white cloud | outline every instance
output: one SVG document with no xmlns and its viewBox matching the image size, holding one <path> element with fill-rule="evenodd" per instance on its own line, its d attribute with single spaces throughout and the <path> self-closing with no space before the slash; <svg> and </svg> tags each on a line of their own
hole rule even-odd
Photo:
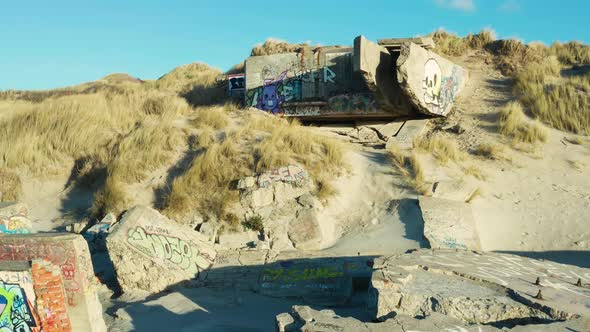
<svg viewBox="0 0 590 332">
<path fill-rule="evenodd" d="M 498 9 L 501 11 L 510 13 L 519 11 L 521 9 L 521 5 L 519 1 L 517 0 L 505 0 L 504 2 L 499 5 Z"/>
<path fill-rule="evenodd" d="M 475 5 L 474 0 L 435 0 L 436 5 L 440 6 L 438 7 L 443 7 L 455 9 L 463 11 L 474 11 L 475 9 Z"/>
</svg>

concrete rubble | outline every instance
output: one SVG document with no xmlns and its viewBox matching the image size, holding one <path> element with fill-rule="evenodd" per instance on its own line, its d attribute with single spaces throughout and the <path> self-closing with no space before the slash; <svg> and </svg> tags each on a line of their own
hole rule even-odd
<svg viewBox="0 0 590 332">
<path fill-rule="evenodd" d="M 370 290 L 372 299 L 369 304 L 373 317 L 380 320 L 386 320 L 399 314 L 420 317 L 440 313 L 470 324 L 526 324 L 568 320 L 584 317 L 590 317 L 590 287 L 587 287 L 590 279 L 590 270 L 582 268 L 510 255 L 458 250 L 418 250 L 411 253 L 389 257 L 383 257 L 375 260 Z"/>
<path fill-rule="evenodd" d="M 516 326 L 512 328 L 498 328 L 489 325 L 467 324 L 456 319 L 440 314 L 434 313 L 424 318 L 418 319 L 405 315 L 398 315 L 383 322 L 378 323 L 372 322 L 364 322 L 351 317 L 343 317 L 338 315 L 332 310 L 316 310 L 306 306 L 293 306 L 291 312 L 276 315 L 277 332 L 331 331 L 346 332 L 355 332 L 359 331 L 372 332 L 382 331 L 389 332 L 427 331 L 472 332 L 470 331 L 485 332 L 503 331 L 522 332 L 547 331 L 551 332 L 580 331 L 587 331 L 590 326 L 590 320 L 582 318 L 564 322 L 558 322 L 540 325 L 534 324 L 530 325 Z"/>
<path fill-rule="evenodd" d="M 198 233 L 188 227 L 174 223 L 155 210 L 144 206 L 136 206 L 125 213 L 115 227 L 111 229 L 106 241 L 109 255 L 115 269 L 117 279 L 123 291 L 141 289 L 153 292 L 159 292 L 171 285 L 197 277 L 199 273 L 210 268 L 215 259 L 216 252 L 212 245 Z"/>
<path fill-rule="evenodd" d="M 431 248 L 481 250 L 481 246 L 474 218 L 471 207 L 468 203 L 432 197 L 420 196 L 419 203 L 424 223 L 424 236 L 429 242 Z"/>
</svg>

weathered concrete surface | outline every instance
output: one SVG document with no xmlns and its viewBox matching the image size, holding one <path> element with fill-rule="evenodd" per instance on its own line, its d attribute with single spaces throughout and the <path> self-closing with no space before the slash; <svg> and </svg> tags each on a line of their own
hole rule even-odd
<svg viewBox="0 0 590 332">
<path fill-rule="evenodd" d="M 72 331 L 107 331 L 102 315 L 102 308 L 96 292 L 96 282 L 94 276 L 94 272 L 87 243 L 82 236 L 69 233 L 46 233 L 44 234 L 8 235 L 0 237 L 0 261 L 26 261 L 45 260 L 59 267 L 65 290 L 68 316 L 72 319 Z"/>
<path fill-rule="evenodd" d="M 298 214 L 296 219 L 292 220 L 289 225 L 288 235 L 290 240 L 297 249 L 304 250 L 316 250 L 320 249 L 322 238 L 322 233 L 316 213 L 312 210 L 304 210 Z"/>
<path fill-rule="evenodd" d="M 366 322 L 350 317 L 341 317 L 331 310 L 316 310 L 306 306 L 293 306 L 291 313 L 278 314 L 276 318 L 278 332 L 314 331 L 363 332 L 375 332 L 379 331 L 386 332 L 393 331 L 397 332 L 408 331 L 478 331 L 482 332 L 501 331 L 493 327 L 480 325 L 470 326 L 459 321 L 443 315 L 434 314 L 424 319 L 419 320 L 405 315 L 400 315 L 380 323 Z"/>
<path fill-rule="evenodd" d="M 24 203 L 12 202 L 0 202 L 0 235 L 5 234 L 27 234 L 32 232 L 32 224 L 28 217 L 28 208 Z"/>
<path fill-rule="evenodd" d="M 376 101 L 381 109 L 400 116 L 416 113 L 412 106 L 404 95 L 397 81 L 395 67 L 395 60 L 386 48 L 368 40 L 363 36 L 355 37 L 354 44 L 354 55 L 353 67 L 355 72 L 359 72 L 362 76 L 364 81 L 369 89 L 374 93 Z"/>
<path fill-rule="evenodd" d="M 219 252 L 214 267 L 205 273 L 200 274 L 199 281 L 205 287 L 246 290 L 250 290 L 268 296 L 282 298 L 286 297 L 299 298 L 309 303 L 325 305 L 341 305 L 350 301 L 353 294 L 353 281 L 359 279 L 364 279 L 367 283 L 372 273 L 371 263 L 374 257 L 361 256 L 347 257 L 323 257 L 314 252 L 311 258 L 309 253 L 302 253 L 295 251 L 278 254 L 269 250 L 229 250 Z"/>
<path fill-rule="evenodd" d="M 209 268 L 214 262 L 216 253 L 212 246 L 197 232 L 187 227 L 174 223 L 153 209 L 143 206 L 136 206 L 125 213 L 107 237 L 107 246 L 111 260 L 115 268 L 117 279 L 123 291 L 135 289 L 141 289 L 153 292 L 158 292 L 175 283 L 195 278 L 200 272 Z"/>
<path fill-rule="evenodd" d="M 276 316 L 277 331 L 281 332 L 310 331 L 327 331 L 350 332 L 362 331 L 371 332 L 381 331 L 385 332 L 434 331 L 465 332 L 487 332 L 504 331 L 523 332 L 544 331 L 557 332 L 588 331 L 590 327 L 590 320 L 584 319 L 576 319 L 571 321 L 537 325 L 537 324 L 518 326 L 511 329 L 506 328 L 500 329 L 492 326 L 475 324 L 468 324 L 444 315 L 434 313 L 425 318 L 418 319 L 405 315 L 398 315 L 381 323 L 363 322 L 355 318 L 338 316 L 333 310 L 316 310 L 306 306 L 293 306 L 290 313 L 283 313 Z"/>
<path fill-rule="evenodd" d="M 481 246 L 474 219 L 471 207 L 468 203 L 432 197 L 420 196 L 419 203 L 424 223 L 424 236 L 429 242 L 431 248 L 481 250 Z"/>
<path fill-rule="evenodd" d="M 508 323 L 533 323 L 543 319 L 556 320 L 566 320 L 590 316 L 590 269 L 582 268 L 510 255 L 489 253 L 482 254 L 470 251 L 434 250 L 418 250 L 411 253 L 389 257 L 383 257 L 375 260 L 370 292 L 373 299 L 370 303 L 370 307 L 375 317 L 382 320 L 397 314 L 406 314 L 412 316 L 422 316 L 435 312 L 442 313 L 467 323 L 491 323 L 501 321 Z M 542 291 L 542 299 L 535 298 L 540 290 Z M 535 285 L 537 277 L 541 279 L 539 285 Z M 580 278 L 583 286 L 576 286 Z"/>
<path fill-rule="evenodd" d="M 446 116 L 452 108 L 456 98 L 459 96 L 467 81 L 468 77 L 467 71 L 461 67 L 431 51 L 425 49 L 413 43 L 405 43 L 401 48 L 399 57 L 397 61 L 397 76 L 399 84 L 411 103 L 421 112 L 426 114 Z"/>
<path fill-rule="evenodd" d="M 404 122 L 403 126 L 398 130 L 397 134 L 390 138 L 387 142 L 389 144 L 395 144 L 399 145 L 403 149 L 411 149 L 413 146 L 413 141 L 415 137 L 422 135 L 425 131 L 428 125 L 428 120 L 409 120 Z"/>
</svg>

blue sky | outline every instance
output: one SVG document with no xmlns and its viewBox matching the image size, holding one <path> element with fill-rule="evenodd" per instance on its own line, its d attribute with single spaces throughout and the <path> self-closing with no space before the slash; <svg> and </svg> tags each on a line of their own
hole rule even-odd
<svg viewBox="0 0 590 332">
<path fill-rule="evenodd" d="M 57 0 L 19 1 L 2 0 L 0 16 L 0 89 L 45 89 L 71 85 L 98 79 L 110 73 L 123 72 L 144 79 L 155 79 L 182 64 L 200 61 L 225 70 L 248 56 L 252 46 L 270 37 L 296 42 L 349 45 L 355 36 L 362 34 L 371 39 L 413 36 L 430 32 L 441 27 L 461 35 L 491 26 L 501 37 L 515 37 L 527 41 L 579 40 L 586 43 L 590 42 L 589 16 L 590 1 L 563 0 L 559 1 L 531 0 L 372 0 L 355 1 L 319 0 L 278 1 L 198 0 L 159 1 L 147 0 L 99 0 L 87 5 L 84 1 Z"/>
</svg>

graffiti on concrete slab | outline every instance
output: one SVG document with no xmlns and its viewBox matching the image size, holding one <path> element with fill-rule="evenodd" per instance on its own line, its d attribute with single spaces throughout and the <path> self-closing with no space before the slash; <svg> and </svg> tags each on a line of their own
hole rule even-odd
<svg viewBox="0 0 590 332">
<path fill-rule="evenodd" d="M 424 100 L 430 111 L 437 114 L 446 114 L 449 108 L 455 100 L 455 95 L 458 89 L 460 76 L 459 67 L 453 66 L 452 75 L 444 77 L 440 66 L 436 59 L 432 58 L 427 60 L 424 66 L 424 78 L 423 82 Z"/>
<path fill-rule="evenodd" d="M 31 221 L 24 215 L 19 214 L 7 217 L 0 216 L 0 233 L 9 234 L 27 234 L 31 232 Z"/>
<path fill-rule="evenodd" d="M 34 292 L 27 293 L 19 284 L 12 284 L 0 282 L 0 331 L 20 331 L 24 332 L 31 331 L 40 331 L 40 326 L 38 322 L 38 318 L 34 312 L 34 308 L 31 303 L 34 302 Z"/>
<path fill-rule="evenodd" d="M 133 248 L 151 258 L 161 259 L 171 263 L 183 270 L 190 273 L 196 274 L 201 269 L 205 269 L 211 266 L 213 260 L 206 253 L 200 252 L 198 248 L 188 242 L 173 236 L 147 232 L 144 228 L 138 226 L 129 230 L 127 241 Z"/>
<path fill-rule="evenodd" d="M 543 285 L 552 288 L 564 290 L 590 298 L 590 296 L 577 292 L 573 286 L 578 279 L 586 280 L 590 280 L 590 273 L 576 272 L 573 267 L 545 261 L 539 261 L 521 257 L 507 256 L 493 256 L 481 255 L 465 257 L 456 252 L 454 255 L 444 255 L 438 252 L 436 256 L 431 254 L 422 256 L 422 259 L 431 263 L 456 268 L 461 268 L 468 267 L 473 270 L 475 270 L 475 274 L 481 277 L 492 279 L 504 286 L 509 286 L 505 279 L 509 278 L 529 276 L 533 280 L 537 277 L 546 278 Z M 559 283 L 550 281 L 547 277 L 556 277 L 564 282 Z"/>
<path fill-rule="evenodd" d="M 296 267 L 292 268 L 287 268 L 265 269 L 263 272 L 262 277 L 263 281 L 274 281 L 289 282 L 308 281 L 342 277 L 344 273 L 332 267 L 313 267 L 303 268 Z"/>
<path fill-rule="evenodd" d="M 306 171 L 301 167 L 297 165 L 289 165 L 263 173 L 257 177 L 257 182 L 259 187 L 264 188 L 268 187 L 274 182 L 282 182 L 291 183 L 300 186 L 308 179 L 308 175 Z"/>
<path fill-rule="evenodd" d="M 372 94 L 368 93 L 356 93 L 354 94 L 346 94 L 334 96 L 328 99 L 328 104 L 330 109 L 339 112 L 377 112 L 377 105 L 375 100 Z"/>
<path fill-rule="evenodd" d="M 319 68 L 301 69 L 298 64 L 288 65 L 287 69 L 278 73 L 276 69 L 270 66 L 265 66 L 262 70 L 260 74 L 263 81 L 263 85 L 257 88 L 249 89 L 246 94 L 246 107 L 255 107 L 266 112 L 274 114 L 285 114 L 284 102 L 293 102 L 302 100 L 303 90 L 304 84 L 315 84 L 319 83 L 328 84 L 332 84 L 336 83 L 337 74 L 327 66 Z"/>
</svg>

